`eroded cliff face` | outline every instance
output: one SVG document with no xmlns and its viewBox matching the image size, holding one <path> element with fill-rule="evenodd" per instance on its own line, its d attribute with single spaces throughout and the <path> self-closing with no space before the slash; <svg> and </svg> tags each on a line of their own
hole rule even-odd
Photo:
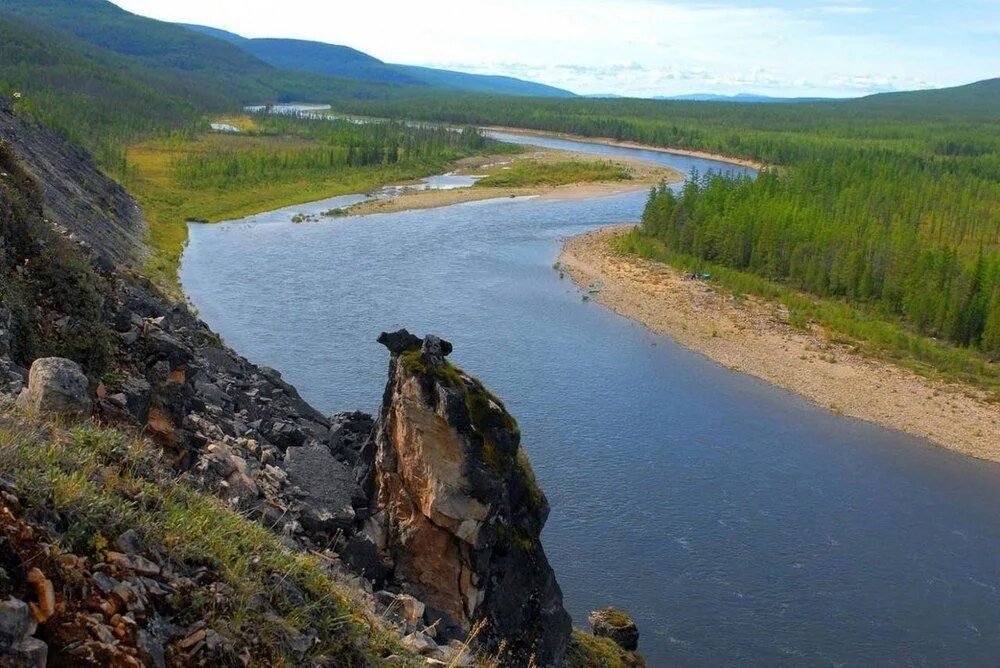
<svg viewBox="0 0 1000 668">
<path fill-rule="evenodd" d="M 6 142 L 23 161 L 23 166 L 38 185 L 47 222 L 67 239 L 74 242 L 93 260 L 106 264 L 137 266 L 145 256 L 144 239 L 146 228 L 135 200 L 119 185 L 102 173 L 83 149 L 68 142 L 54 130 L 15 113 L 9 99 L 0 95 L 0 141 Z"/>
<path fill-rule="evenodd" d="M 375 487 L 379 508 L 385 513 L 385 548 L 395 565 L 395 577 L 405 583 L 405 588 L 427 605 L 427 618 L 438 622 L 437 630 L 446 636 L 462 637 L 477 628 L 477 644 L 490 653 L 500 652 L 502 665 L 560 665 L 571 628 L 570 619 L 563 607 L 562 595 L 539 539 L 549 511 L 548 501 L 535 482 L 529 461 L 521 448 L 519 427 L 500 401 L 477 380 L 445 361 L 452 345 L 431 335 L 422 340 L 403 331 L 378 339 L 391 351 L 390 375 L 376 431 Z"/>
</svg>

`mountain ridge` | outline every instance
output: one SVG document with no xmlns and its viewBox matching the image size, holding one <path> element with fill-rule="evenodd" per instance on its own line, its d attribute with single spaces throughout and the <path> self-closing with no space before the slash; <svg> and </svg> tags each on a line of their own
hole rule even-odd
<svg viewBox="0 0 1000 668">
<path fill-rule="evenodd" d="M 547 85 L 506 76 L 474 74 L 428 67 L 387 63 L 371 55 L 351 47 L 316 41 L 287 38 L 249 38 L 218 28 L 193 24 L 178 24 L 194 32 L 228 42 L 264 62 L 283 69 L 383 83 L 438 88 L 450 91 L 544 97 L 576 97 L 569 91 Z"/>
</svg>

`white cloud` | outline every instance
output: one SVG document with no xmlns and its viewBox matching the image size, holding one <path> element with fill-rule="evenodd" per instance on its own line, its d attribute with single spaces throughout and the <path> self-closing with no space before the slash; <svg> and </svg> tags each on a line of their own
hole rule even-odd
<svg viewBox="0 0 1000 668">
<path fill-rule="evenodd" d="M 815 3 L 786 0 L 708 0 L 508 0 L 502 3 L 491 0 L 374 0 L 367 3 L 319 3 L 314 0 L 213 0 L 115 0 L 132 11 L 169 20 L 205 23 L 251 36 L 288 36 L 350 45 L 388 61 L 454 68 L 474 72 L 526 77 L 581 92 L 651 95 L 697 92 L 765 92 L 773 94 L 850 94 L 911 85 L 916 80 L 931 85 L 953 84 L 1000 74 L 1000 7 L 981 4 L 963 14 L 959 0 L 933 12 L 913 9 L 918 4 L 882 5 L 890 0 L 819 0 Z"/>
</svg>

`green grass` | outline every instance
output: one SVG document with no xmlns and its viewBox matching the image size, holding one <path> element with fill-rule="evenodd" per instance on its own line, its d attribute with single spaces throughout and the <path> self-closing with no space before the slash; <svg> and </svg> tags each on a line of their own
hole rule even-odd
<svg viewBox="0 0 1000 668">
<path fill-rule="evenodd" d="M 555 186 L 584 183 L 631 180 L 634 174 L 627 166 L 608 161 L 589 161 L 571 160 L 552 162 L 540 162 L 531 160 L 517 161 L 508 168 L 494 173 L 476 182 L 477 187 L 497 188 L 543 186 Z"/>
<path fill-rule="evenodd" d="M 331 580 L 316 557 L 288 550 L 266 529 L 227 508 L 222 502 L 180 481 L 159 465 L 154 445 L 119 431 L 89 426 L 38 425 L 0 418 L 0 472 L 13 478 L 27 506 L 50 508 L 66 519 L 66 530 L 59 538 L 63 548 L 101 561 L 104 548 L 119 534 L 129 529 L 140 532 L 147 544 L 160 546 L 175 563 L 201 563 L 213 568 L 233 593 L 227 600 L 194 594 L 177 606 L 186 617 L 206 619 L 211 627 L 253 649 L 255 665 L 293 665 L 298 658 L 278 654 L 280 638 L 313 628 L 320 632 L 320 644 L 309 651 L 310 656 L 336 656 L 340 665 L 369 665 L 390 654 L 407 656 L 392 635 L 368 621 L 348 589 Z M 275 574 L 300 588 L 308 602 L 304 605 L 291 602 L 271 577 Z M 275 617 L 266 615 L 250 602 L 263 596 L 279 614 Z"/>
<path fill-rule="evenodd" d="M 613 641 L 607 638 L 600 638 L 574 628 L 568 647 L 564 663 L 564 668 L 639 668 L 646 665 L 644 660 L 636 654 L 623 649 Z"/>
<path fill-rule="evenodd" d="M 1000 367 L 975 351 L 950 345 L 910 331 L 894 316 L 833 299 L 821 299 L 759 276 L 699 260 L 694 257 L 670 251 L 662 242 L 646 235 L 637 229 L 613 237 L 610 242 L 616 251 L 664 263 L 684 271 L 710 272 L 712 283 L 735 295 L 753 295 L 785 306 L 789 312 L 788 323 L 803 330 L 812 322 L 824 327 L 832 341 L 852 346 L 862 354 L 899 364 L 929 378 L 966 383 L 1000 398 Z"/>
<path fill-rule="evenodd" d="M 143 272 L 172 296 L 181 296 L 176 273 L 187 237 L 187 221 L 219 222 L 296 204 L 345 194 L 367 192 L 391 183 L 406 181 L 444 171 L 452 160 L 472 152 L 472 148 L 440 146 L 427 141 L 436 150 L 407 155 L 404 148 L 391 164 L 341 165 L 352 138 L 324 137 L 295 132 L 279 134 L 236 135 L 212 134 L 145 141 L 128 148 L 126 187 L 137 197 L 149 226 L 149 243 L 151 251 Z M 332 132 L 335 124 L 323 121 Z"/>
</svg>

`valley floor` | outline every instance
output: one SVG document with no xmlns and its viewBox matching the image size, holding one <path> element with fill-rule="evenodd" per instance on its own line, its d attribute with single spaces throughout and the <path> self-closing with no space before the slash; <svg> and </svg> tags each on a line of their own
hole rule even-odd
<svg viewBox="0 0 1000 668">
<path fill-rule="evenodd" d="M 576 135 L 568 133 L 502 126 L 489 126 L 482 129 L 489 131 L 546 137 L 576 141 L 580 141 L 624 148 L 631 148 L 640 150 L 674 154 L 722 161 L 732 164 L 757 170 L 765 169 L 766 165 L 758 161 L 745 158 L 717 153 L 679 148 L 671 148 L 631 141 L 619 140 L 608 137 L 595 137 Z"/>
<path fill-rule="evenodd" d="M 581 199 L 619 194 L 632 191 L 648 189 L 663 182 L 678 183 L 685 177 L 678 172 L 646 161 L 618 157 L 603 163 L 593 154 L 547 149 L 533 149 L 525 153 L 488 156 L 477 156 L 461 160 L 454 165 L 456 174 L 502 176 L 503 170 L 519 164 L 525 173 L 525 184 L 512 186 L 481 184 L 477 186 L 442 190 L 407 190 L 396 196 L 371 200 L 348 209 L 349 215 L 362 215 L 441 207 L 468 202 L 499 198 L 536 196 L 554 199 Z M 631 179 L 595 179 L 592 175 L 582 172 L 575 177 L 570 173 L 564 174 L 563 182 L 547 182 L 546 169 L 573 163 L 583 168 L 604 165 L 629 170 Z"/>
<path fill-rule="evenodd" d="M 989 401 L 986 393 L 970 387 L 930 380 L 903 368 L 856 353 L 849 346 L 832 343 L 816 325 L 806 332 L 789 326 L 779 306 L 756 298 L 737 299 L 701 281 L 684 279 L 683 273 L 666 265 L 618 253 L 609 244 L 615 235 L 632 226 L 616 226 L 570 238 L 564 246 L 559 263 L 580 286 L 601 280 L 605 286 L 595 300 L 624 316 L 631 318 L 729 368 L 749 374 L 796 393 L 835 412 L 927 438 L 944 447 L 982 459 L 1000 462 L 1000 406 Z"/>
</svg>

